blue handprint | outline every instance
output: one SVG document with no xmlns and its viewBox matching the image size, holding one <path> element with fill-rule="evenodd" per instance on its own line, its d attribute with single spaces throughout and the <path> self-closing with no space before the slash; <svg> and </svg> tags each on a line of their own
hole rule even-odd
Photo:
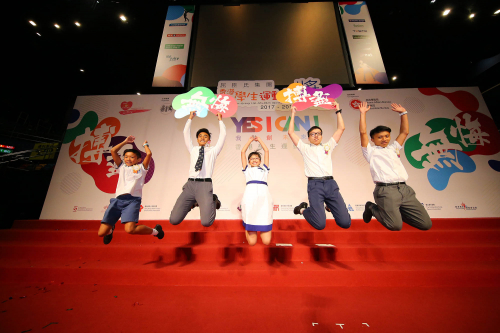
<svg viewBox="0 0 500 333">
<path fill-rule="evenodd" d="M 458 172 L 463 173 L 470 173 L 476 170 L 476 165 L 472 158 L 460 151 L 454 150 L 449 150 L 448 152 L 454 155 L 455 158 L 450 157 L 441 155 L 442 157 L 438 159 L 438 163 L 439 163 L 444 167 L 442 167 L 437 164 L 432 168 L 428 170 L 427 176 L 430 183 L 432 187 L 439 191 L 444 190 L 447 186 L 449 182 L 451 175 Z"/>
</svg>

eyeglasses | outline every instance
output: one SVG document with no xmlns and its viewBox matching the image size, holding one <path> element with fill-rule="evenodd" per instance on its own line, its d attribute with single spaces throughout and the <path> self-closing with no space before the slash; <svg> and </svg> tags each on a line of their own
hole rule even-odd
<svg viewBox="0 0 500 333">
<path fill-rule="evenodd" d="M 309 136 L 312 137 L 318 137 L 322 135 L 322 133 L 320 132 L 313 132 L 315 133 L 310 133 Z"/>
<path fill-rule="evenodd" d="M 252 161 L 255 160 L 260 161 L 260 158 L 251 158 L 248 160 Z"/>
</svg>

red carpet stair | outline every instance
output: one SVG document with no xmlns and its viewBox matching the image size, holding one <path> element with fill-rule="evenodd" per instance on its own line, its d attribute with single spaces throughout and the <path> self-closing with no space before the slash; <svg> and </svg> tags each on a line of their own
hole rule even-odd
<svg viewBox="0 0 500 333">
<path fill-rule="evenodd" d="M 327 229 L 316 231 L 303 220 L 275 220 L 272 245 L 264 247 L 260 242 L 254 247 L 247 246 L 241 222 L 233 220 L 216 220 L 211 228 L 203 228 L 199 221 L 188 220 L 175 227 L 164 221 L 140 221 L 146 225 L 161 224 L 166 234 L 163 240 L 148 236 L 129 235 L 118 225 L 112 243 L 105 246 L 97 235 L 99 221 L 16 221 L 12 229 L 0 231 L 0 282 L 59 282 L 85 284 L 89 283 L 131 285 L 184 286 L 394 286 L 478 286 L 493 287 L 500 286 L 500 218 L 490 219 L 433 219 L 433 229 L 426 231 L 417 230 L 405 225 L 401 232 L 389 232 L 374 220 L 368 224 L 355 219 L 350 229 L 344 230 L 336 226 L 333 220 L 327 222 Z"/>
</svg>

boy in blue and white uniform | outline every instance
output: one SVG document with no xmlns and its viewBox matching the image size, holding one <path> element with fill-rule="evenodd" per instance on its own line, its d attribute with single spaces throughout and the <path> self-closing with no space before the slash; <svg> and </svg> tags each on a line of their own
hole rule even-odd
<svg viewBox="0 0 500 333">
<path fill-rule="evenodd" d="M 104 244 L 109 244 L 112 240 L 116 222 L 121 218 L 121 223 L 124 224 L 125 230 L 128 234 L 151 235 L 161 240 L 164 236 L 161 225 L 157 224 L 155 228 L 153 229 L 144 225 L 137 225 L 139 219 L 139 215 L 142 197 L 142 191 L 152 155 L 149 145 L 146 140 L 143 145 L 146 151 L 146 156 L 142 164 L 141 154 L 138 150 L 132 149 L 126 149 L 124 152 L 124 160 L 121 159 L 118 152 L 123 146 L 134 142 L 135 137 L 129 136 L 121 143 L 111 149 L 111 154 L 119 172 L 119 176 L 116 191 L 116 197 L 112 198 L 102 220 L 98 233 L 99 237 L 103 237 Z"/>
<path fill-rule="evenodd" d="M 373 215 L 385 227 L 392 231 L 398 231 L 402 229 L 402 223 L 404 222 L 420 230 L 430 230 L 432 222 L 425 208 L 416 197 L 415 191 L 406 184 L 408 175 L 400 159 L 400 151 L 409 133 L 409 125 L 407 111 L 400 105 L 392 103 L 392 111 L 399 113 L 401 119 L 400 132 L 395 141 L 389 145 L 391 128 L 384 126 L 378 126 L 370 131 L 371 140 L 375 145 L 370 145 L 366 127 L 366 114 L 370 108 L 365 101 L 360 106 L 360 122 L 359 127 L 362 151 L 363 155 L 369 164 L 372 178 L 376 186 L 373 192 L 375 203 L 367 201 L 363 215 L 364 222 L 369 223 Z"/>
<path fill-rule="evenodd" d="M 329 140 L 324 144 L 322 142 L 322 129 L 317 126 L 311 127 L 308 131 L 309 144 L 304 143 L 294 132 L 294 120 L 296 112 L 296 108 L 292 105 L 292 113 L 288 131 L 289 136 L 303 157 L 304 162 L 305 176 L 309 178 L 307 188 L 310 208 L 305 201 L 294 208 L 294 214 L 298 215 L 302 214 L 308 223 L 316 229 L 321 230 L 325 228 L 326 222 L 325 203 L 327 209 L 331 212 L 338 226 L 345 229 L 349 228 L 351 224 L 351 218 L 339 189 L 337 182 L 333 179 L 332 156 L 332 151 L 337 145 L 345 129 L 345 127 L 338 102 L 335 102 L 336 115 L 337 121 L 337 129 Z"/>
</svg>

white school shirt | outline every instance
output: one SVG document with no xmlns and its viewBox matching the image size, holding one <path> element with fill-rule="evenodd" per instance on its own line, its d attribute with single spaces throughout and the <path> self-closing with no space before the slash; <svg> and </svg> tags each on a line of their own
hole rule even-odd
<svg viewBox="0 0 500 333">
<path fill-rule="evenodd" d="M 302 155 L 304 161 L 304 165 L 305 173 L 306 177 L 318 177 L 333 176 L 332 171 L 332 165 L 331 154 L 333 150 L 337 145 L 337 142 L 331 137 L 329 141 L 325 144 L 322 143 L 318 145 L 310 144 L 312 143 L 307 144 L 300 140 L 297 145 L 298 150 Z"/>
<path fill-rule="evenodd" d="M 133 166 L 127 166 L 123 161 L 117 168 L 119 172 L 119 176 L 117 185 L 116 190 L 115 197 L 125 194 L 129 194 L 135 197 L 142 197 L 142 189 L 144 185 L 146 175 L 149 169 L 145 169 L 143 164 L 137 164 Z M 136 172 L 134 172 L 134 169 L 138 169 Z"/>
<path fill-rule="evenodd" d="M 369 164 L 373 181 L 376 183 L 380 182 L 385 183 L 406 182 L 408 178 L 408 175 L 400 159 L 400 150 L 403 147 L 396 141 L 384 148 L 379 146 L 371 146 L 369 142 L 368 147 L 362 147 L 363 155 Z"/>
<path fill-rule="evenodd" d="M 219 120 L 220 129 L 220 133 L 219 138 L 217 144 L 213 147 L 209 147 L 205 146 L 204 151 L 204 158 L 201 170 L 195 172 L 195 166 L 198 159 L 199 155 L 200 146 L 193 146 L 190 133 L 191 121 L 189 118 L 184 129 L 184 138 L 186 146 L 191 156 L 189 171 L 189 178 L 211 178 L 213 173 L 214 168 L 217 156 L 221 151 L 223 147 L 225 141 L 226 135 L 226 128 L 223 122 Z"/>
</svg>

